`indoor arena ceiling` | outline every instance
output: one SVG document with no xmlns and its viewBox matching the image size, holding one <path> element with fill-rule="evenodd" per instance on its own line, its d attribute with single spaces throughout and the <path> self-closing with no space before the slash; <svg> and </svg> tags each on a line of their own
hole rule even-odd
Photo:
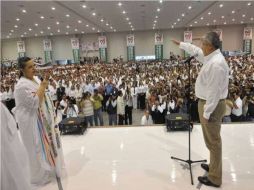
<svg viewBox="0 0 254 190">
<path fill-rule="evenodd" d="M 218 25 L 245 24 L 254 24 L 254 1 L 160 1 L 155 1 L 1 1 L 1 33 L 2 38 L 9 38 L 54 35 L 82 34 L 91 33 L 131 31 L 169 29 Z"/>
</svg>

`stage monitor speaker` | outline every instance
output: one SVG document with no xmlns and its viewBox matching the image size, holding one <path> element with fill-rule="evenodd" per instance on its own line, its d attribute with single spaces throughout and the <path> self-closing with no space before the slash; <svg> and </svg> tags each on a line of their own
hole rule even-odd
<svg viewBox="0 0 254 190">
<path fill-rule="evenodd" d="M 189 114 L 177 113 L 172 113 L 170 114 L 165 117 L 166 123 L 167 132 L 168 131 L 188 131 L 190 126 L 192 130 L 192 128 L 189 122 Z"/>
</svg>

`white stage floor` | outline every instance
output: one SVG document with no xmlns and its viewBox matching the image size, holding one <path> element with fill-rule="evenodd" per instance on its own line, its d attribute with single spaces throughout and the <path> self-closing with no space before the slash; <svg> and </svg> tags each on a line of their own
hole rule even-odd
<svg viewBox="0 0 254 190">
<path fill-rule="evenodd" d="M 157 126 L 155 127 L 139 127 L 107 128 L 90 128 L 83 136 L 75 135 L 62 137 L 67 175 L 62 181 L 64 190 L 166 190 L 215 189 L 211 187 L 201 186 L 198 182 L 197 177 L 206 173 L 202 170 L 199 163 L 193 165 L 194 186 L 190 185 L 190 175 L 183 163 L 171 160 L 171 156 L 179 157 L 184 159 L 188 159 L 188 132 L 166 132 L 164 127 Z M 222 126 L 223 154 L 223 183 L 220 189 L 229 190 L 252 190 L 254 186 L 254 123 L 252 124 L 227 124 Z M 209 155 L 204 143 L 200 125 L 196 125 L 191 133 L 192 141 L 192 160 L 208 159 Z M 42 190 L 57 190 L 57 184 L 54 182 L 40 189 Z"/>
</svg>

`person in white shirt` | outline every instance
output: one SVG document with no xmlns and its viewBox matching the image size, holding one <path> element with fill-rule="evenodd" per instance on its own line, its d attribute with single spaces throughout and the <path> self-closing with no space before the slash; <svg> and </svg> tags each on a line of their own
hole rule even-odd
<svg viewBox="0 0 254 190">
<path fill-rule="evenodd" d="M 141 120 L 141 125 L 144 126 L 148 126 L 153 124 L 152 117 L 147 109 L 146 111 L 145 109 L 144 115 Z"/>
<path fill-rule="evenodd" d="M 210 152 L 210 164 L 201 164 L 201 167 L 207 171 L 208 171 L 208 176 L 203 177 L 201 176 L 197 179 L 204 185 L 216 187 L 220 187 L 222 183 L 222 145 L 220 133 L 222 119 L 225 112 L 226 105 L 225 104 L 225 99 L 228 95 L 229 73 L 229 68 L 220 50 L 220 40 L 218 34 L 215 32 L 209 32 L 201 39 L 202 47 L 200 48 L 196 46 L 189 43 L 185 43 L 172 40 L 172 42 L 180 46 L 180 48 L 184 50 L 192 56 L 195 55 L 197 60 L 203 63 L 203 65 L 197 78 L 195 86 L 195 95 L 199 98 L 198 107 L 199 115 L 202 127 L 203 133 L 204 138 L 206 145 Z"/>
<path fill-rule="evenodd" d="M 66 114 L 67 118 L 72 117 L 78 117 L 78 115 L 79 111 L 77 106 L 78 105 L 74 104 L 73 100 L 69 99 L 67 102 L 69 103 L 67 105 L 64 109 L 64 114 Z"/>
<path fill-rule="evenodd" d="M 125 116 L 125 107 L 124 102 L 123 95 L 122 91 L 120 91 L 118 92 L 117 105 L 117 109 L 118 121 L 118 125 L 123 125 L 124 120 Z"/>
<path fill-rule="evenodd" d="M 233 94 L 234 99 L 232 112 L 231 117 L 232 122 L 238 122 L 242 121 L 243 105 L 243 103 L 238 93 L 237 92 Z"/>
</svg>

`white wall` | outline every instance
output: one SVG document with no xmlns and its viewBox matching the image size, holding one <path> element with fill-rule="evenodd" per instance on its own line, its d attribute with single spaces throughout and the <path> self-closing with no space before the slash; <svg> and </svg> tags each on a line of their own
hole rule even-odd
<svg viewBox="0 0 254 190">
<path fill-rule="evenodd" d="M 223 50 L 238 50 L 243 48 L 243 31 L 244 25 L 234 25 L 230 26 L 219 26 L 223 31 Z M 118 33 L 110 33 L 106 34 L 107 38 L 108 46 L 108 60 L 110 61 L 114 58 L 119 57 L 121 54 L 125 61 L 127 59 L 126 38 L 127 32 L 122 32 Z M 135 38 L 135 43 L 136 55 L 154 55 L 154 35 L 155 31 L 138 31 L 134 32 Z M 70 39 L 75 36 L 71 35 L 67 36 L 64 35 L 60 36 L 54 36 L 48 38 L 52 39 L 53 57 L 55 59 L 73 59 L 70 40 Z M 171 51 L 178 54 L 182 54 L 178 47 L 172 44 L 171 39 L 183 40 L 183 35 L 184 29 L 176 29 L 172 30 L 164 30 L 160 31 L 164 36 L 164 58 L 169 58 L 169 52 Z M 25 38 L 26 48 L 26 54 L 31 57 L 44 57 L 43 46 L 43 37 L 35 37 L 31 38 Z M 21 39 L 9 39 L 7 40 L 2 40 L 2 44 L 1 51 L 3 58 L 16 59 L 18 54 L 17 51 L 16 41 Z M 203 36 L 205 33 L 214 29 L 214 27 L 204 27 L 200 28 L 192 28 L 194 38 Z M 98 34 L 85 34 L 83 35 L 79 35 L 81 43 L 84 42 L 95 42 L 98 38 Z M 98 50 L 93 52 L 89 52 L 87 56 L 99 56 Z M 252 52 L 254 52 L 254 39 L 253 37 L 252 46 Z M 254 36 L 254 28 L 252 24 L 253 32 Z M 81 56 L 85 56 L 84 55 L 81 51 Z M 198 43 L 196 40 L 194 43 Z"/>
</svg>

